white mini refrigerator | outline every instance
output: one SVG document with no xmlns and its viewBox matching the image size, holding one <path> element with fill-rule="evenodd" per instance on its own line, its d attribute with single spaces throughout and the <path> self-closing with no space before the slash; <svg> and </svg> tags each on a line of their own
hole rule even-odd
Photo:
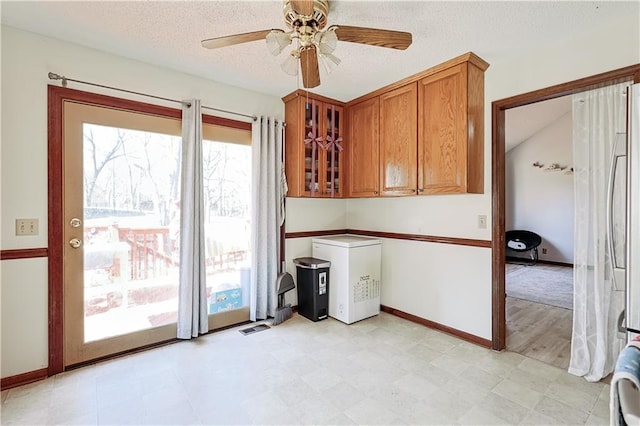
<svg viewBox="0 0 640 426">
<path fill-rule="evenodd" d="M 312 239 L 312 257 L 331 261 L 329 285 L 329 316 L 348 324 L 379 314 L 380 310 L 381 274 L 381 242 L 377 239 L 353 235 L 338 235 Z"/>
</svg>

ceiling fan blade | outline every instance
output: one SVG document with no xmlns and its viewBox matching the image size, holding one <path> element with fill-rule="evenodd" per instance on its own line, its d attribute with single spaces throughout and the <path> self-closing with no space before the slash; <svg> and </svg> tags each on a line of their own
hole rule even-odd
<svg viewBox="0 0 640 426">
<path fill-rule="evenodd" d="M 335 25 L 335 31 L 339 41 L 343 41 L 377 46 L 405 50 L 412 42 L 412 34 L 407 32 L 360 27 Z"/>
<path fill-rule="evenodd" d="M 318 63 L 318 57 L 315 46 L 310 46 L 300 52 L 300 63 L 304 89 L 305 88 L 313 88 L 320 85 L 320 79 Z"/>
<path fill-rule="evenodd" d="M 313 0 L 291 0 L 290 3 L 293 10 L 296 14 L 308 16 L 312 15 L 314 11 L 313 4 Z"/>
<path fill-rule="evenodd" d="M 201 43 L 204 48 L 212 49 L 234 45 L 249 42 L 265 39 L 267 35 L 274 30 L 268 29 L 270 30 L 265 30 L 219 37 L 203 40 Z"/>
</svg>

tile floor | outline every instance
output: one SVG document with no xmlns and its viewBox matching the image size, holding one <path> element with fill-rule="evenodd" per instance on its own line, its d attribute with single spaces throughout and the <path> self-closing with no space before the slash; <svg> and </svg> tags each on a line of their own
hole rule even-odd
<svg viewBox="0 0 640 426">
<path fill-rule="evenodd" d="M 496 425 L 608 424 L 609 385 L 589 383 L 562 370 L 512 352 L 497 353 L 382 312 L 379 316 L 349 325 L 330 319 L 315 323 L 297 315 L 283 324 L 247 337 L 233 329 L 61 374 L 43 381 L 2 392 L 1 423 L 37 425 L 199 424 L 468 424 Z"/>
</svg>

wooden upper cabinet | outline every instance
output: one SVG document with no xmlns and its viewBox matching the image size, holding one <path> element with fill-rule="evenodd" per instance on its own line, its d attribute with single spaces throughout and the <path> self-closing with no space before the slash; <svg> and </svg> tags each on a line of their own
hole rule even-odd
<svg viewBox="0 0 640 426">
<path fill-rule="evenodd" d="M 345 158 L 344 123 L 344 109 L 341 103 L 315 95 L 311 96 L 302 91 L 297 91 L 283 98 L 285 105 L 285 169 L 289 191 L 286 196 L 295 197 L 344 197 Z"/>
<path fill-rule="evenodd" d="M 421 79 L 418 83 L 418 194 L 482 193 L 484 189 L 483 173 L 484 161 L 483 139 L 484 135 L 484 119 L 483 115 L 484 83 L 483 70 L 471 63 L 465 62 Z"/>
<path fill-rule="evenodd" d="M 288 197 L 362 197 L 472 193 L 484 193 L 484 73 L 490 64 L 470 52 L 351 101 L 347 105 L 329 98 L 299 90 L 285 97 L 285 165 L 289 189 Z"/>
<path fill-rule="evenodd" d="M 384 196 L 405 195 L 415 195 L 417 190 L 417 145 L 418 95 L 417 84 L 415 82 L 383 94 L 379 96 L 380 112 L 380 194 Z"/>
<path fill-rule="evenodd" d="M 349 163 L 348 167 L 349 173 L 349 195 L 353 197 L 365 197 L 378 196 L 379 188 L 379 100 L 376 96 L 375 98 L 349 106 L 348 111 L 348 153 Z"/>
</svg>

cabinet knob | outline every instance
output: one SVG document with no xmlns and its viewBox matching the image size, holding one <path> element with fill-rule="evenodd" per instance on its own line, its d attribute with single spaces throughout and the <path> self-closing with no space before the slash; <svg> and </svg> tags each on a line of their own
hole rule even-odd
<svg viewBox="0 0 640 426">
<path fill-rule="evenodd" d="M 422 188 L 418 189 L 418 192 L 424 192 L 424 190 L 425 189 Z"/>
<path fill-rule="evenodd" d="M 412 194 L 413 193 L 416 193 L 416 189 L 411 189 Z"/>
</svg>

